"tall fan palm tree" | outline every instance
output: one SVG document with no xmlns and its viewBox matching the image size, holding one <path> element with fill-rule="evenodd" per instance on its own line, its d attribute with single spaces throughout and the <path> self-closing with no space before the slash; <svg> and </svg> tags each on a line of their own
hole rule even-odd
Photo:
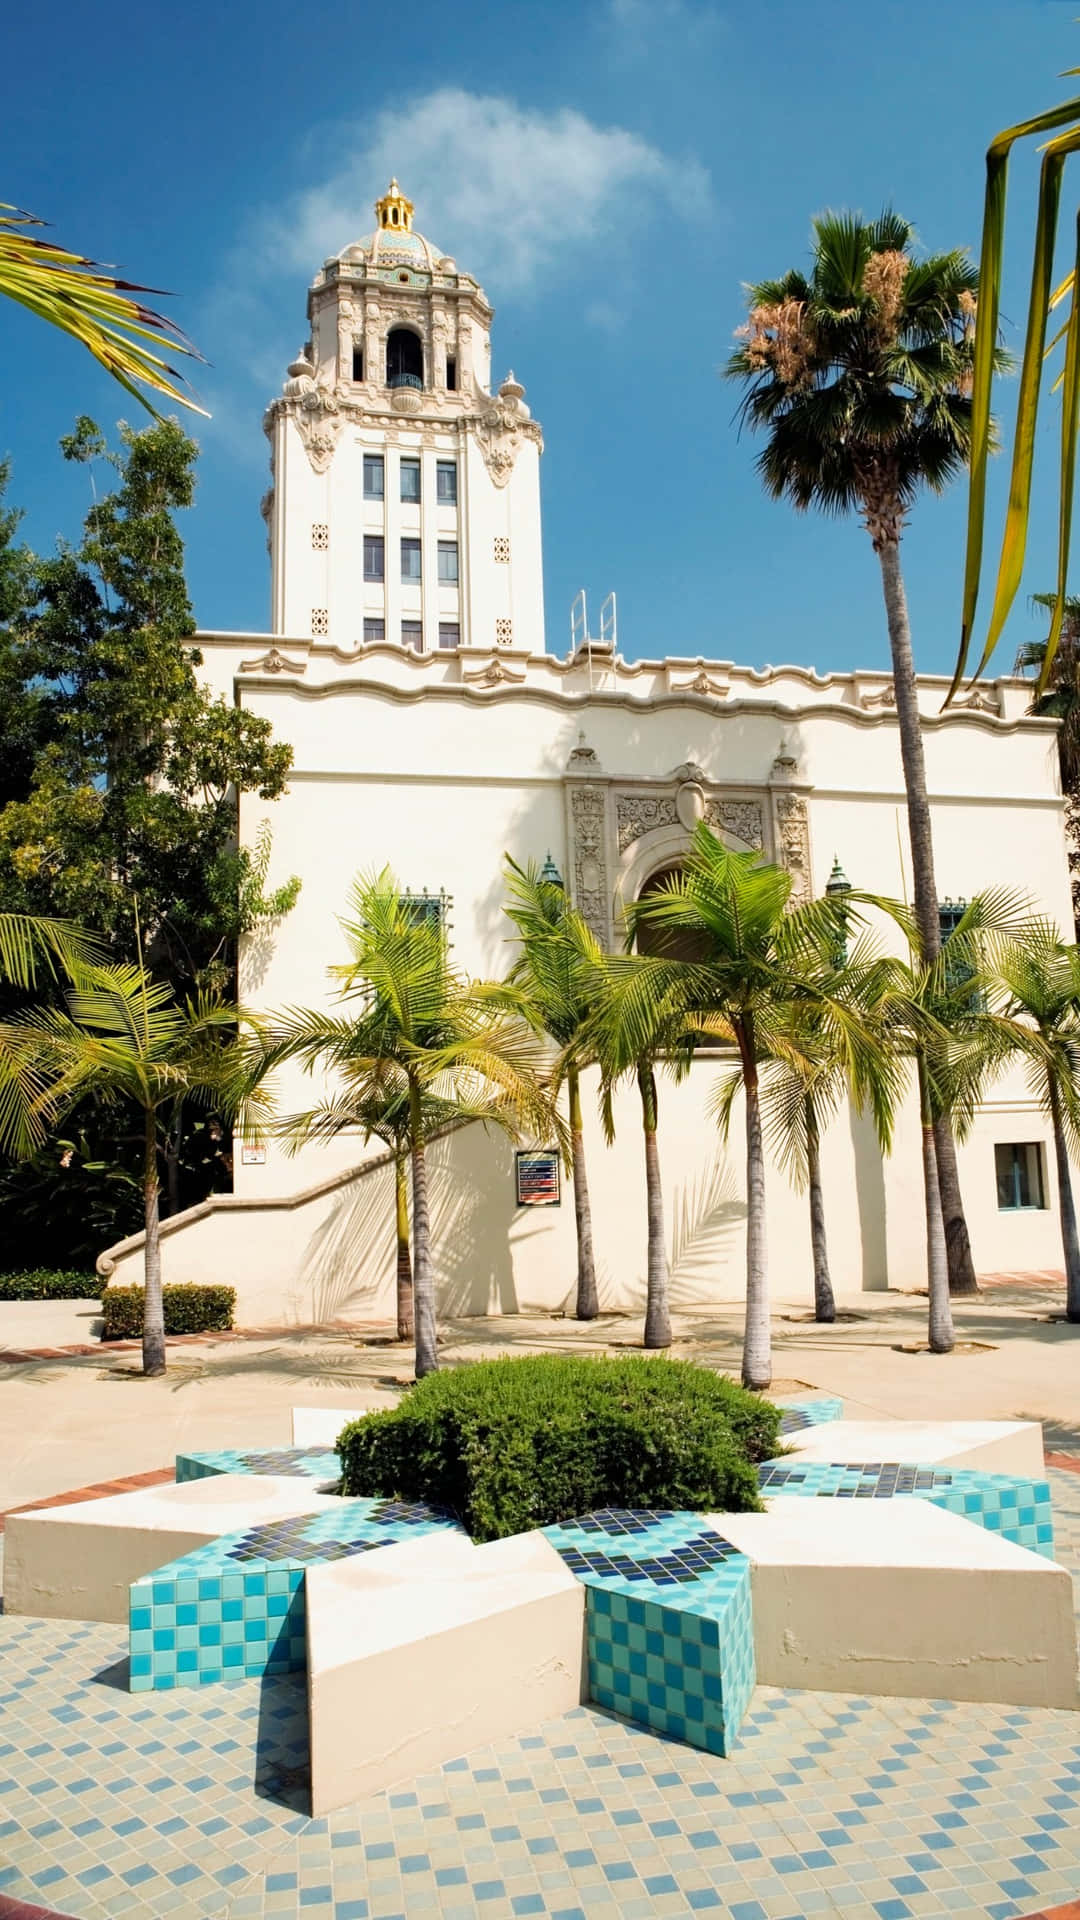
<svg viewBox="0 0 1080 1920">
<path fill-rule="evenodd" d="M 193 358 L 202 358 L 175 324 L 154 311 L 135 296 L 155 290 L 121 279 L 95 261 L 39 238 L 29 230 L 46 224 L 25 211 L 0 202 L 0 292 L 80 342 L 119 384 L 152 414 L 157 412 L 140 388 L 145 387 L 193 411 L 206 413 L 177 382 L 183 378 L 155 348 Z"/>
<path fill-rule="evenodd" d="M 703 822 L 697 827 L 681 872 L 642 898 L 628 911 L 632 931 L 644 926 L 692 936 L 702 956 L 699 961 L 651 963 L 679 979 L 667 992 L 679 995 L 689 1028 L 735 1043 L 745 1104 L 747 1194 L 746 1305 L 742 1376 L 747 1387 L 768 1388 L 772 1374 L 766 1238 L 765 1163 L 761 1101 L 762 1065 L 767 1060 L 786 1066 L 797 1076 L 812 1074 L 812 1064 L 800 1041 L 798 1010 L 808 1009 L 837 1053 L 858 1099 L 870 1102 L 881 1138 L 888 1143 L 899 1084 L 897 1061 L 853 1006 L 820 983 L 845 927 L 847 910 L 831 899 L 808 902 L 788 912 L 791 875 L 749 853 L 730 852 Z"/>
<path fill-rule="evenodd" d="M 338 1137 L 342 1132 L 357 1133 L 365 1140 L 380 1139 L 393 1155 L 394 1177 L 396 1329 L 399 1341 L 413 1341 L 415 1329 L 408 1187 L 410 1112 L 407 1078 L 397 1061 L 374 1063 L 361 1052 L 355 1060 L 339 1047 L 334 1061 L 339 1090 L 310 1109 L 279 1118 L 273 1130 L 285 1138 L 288 1152 L 295 1153 L 310 1141 Z M 292 1043 L 286 1031 L 276 1033 L 273 1052 L 276 1063 L 298 1052 L 310 1068 L 316 1066 L 325 1050 L 312 1042 L 308 1028 Z M 454 1107 L 425 1095 L 423 1102 L 425 1136 L 429 1139 L 456 1119 Z"/>
<path fill-rule="evenodd" d="M 255 1124 L 269 1112 L 269 1096 L 259 1087 L 250 1024 L 235 1007 L 208 993 L 180 1002 L 168 984 L 155 980 L 144 964 L 78 966 L 75 982 L 63 993 L 63 1007 L 33 1007 L 0 1024 L 0 1145 L 18 1157 L 29 1157 L 42 1143 L 51 1128 L 85 1096 L 94 1095 L 104 1104 L 131 1103 L 143 1116 L 144 1276 L 143 1372 L 150 1377 L 163 1374 L 166 1366 L 161 1270 L 159 1151 L 163 1124 L 178 1098 L 213 1107 L 232 1118 L 244 1109 Z"/>
<path fill-rule="evenodd" d="M 568 1102 L 577 1253 L 575 1318 L 593 1320 L 599 1312 L 591 1211 L 584 1140 L 580 1077 L 587 1058 L 572 1049 L 585 1026 L 590 1012 L 582 962 L 601 967 L 603 956 L 585 922 L 569 902 L 562 882 L 546 878 L 531 864 L 524 869 L 508 856 L 506 861 L 509 903 L 505 909 L 520 936 L 521 950 L 509 977 L 526 995 L 539 1024 L 566 1055 L 565 1074 Z"/>
<path fill-rule="evenodd" d="M 939 493 L 965 468 L 970 454 L 973 351 L 978 275 L 963 250 L 916 259 L 912 225 L 888 210 L 872 223 L 848 213 L 823 215 L 813 222 L 813 256 L 809 276 L 797 269 L 748 289 L 749 319 L 726 373 L 745 385 L 741 417 L 768 437 L 757 464 L 768 493 L 801 509 L 860 514 L 879 560 L 889 636 L 911 847 L 915 905 L 924 952 L 932 959 L 940 947 L 937 889 L 911 633 L 900 560 L 903 530 L 921 488 Z M 951 1133 L 943 1121 L 934 1130 L 952 1290 L 977 1291 Z M 991 342 L 988 350 L 998 366 L 1006 359 Z"/>
<path fill-rule="evenodd" d="M 451 963 L 444 926 L 403 894 L 389 869 L 356 880 L 342 925 L 350 957 L 330 970 L 345 1010 L 339 1014 L 289 1008 L 275 1023 L 274 1060 L 291 1054 L 345 1075 L 344 1102 L 382 1097 L 389 1074 L 403 1082 L 407 1104 L 407 1143 L 412 1169 L 413 1263 L 416 1375 L 422 1377 L 438 1367 L 436 1318 L 426 1152 L 433 1101 L 442 1116 L 493 1124 L 513 1136 L 562 1137 L 563 1128 L 544 1086 L 545 1061 L 542 1041 L 528 1020 L 526 999 L 508 984 L 471 980 Z"/>
<path fill-rule="evenodd" d="M 1066 1319 L 1080 1324 L 1080 1245 L 1068 1152 L 1080 1153 L 1080 948 L 1063 942 L 1055 925 L 1035 919 L 1015 938 L 997 943 L 988 983 L 994 1002 L 988 1023 L 990 1053 L 1021 1058 L 1033 1093 L 1052 1124 L 1058 1181 L 1059 1209 L 1066 1279 Z"/>
</svg>

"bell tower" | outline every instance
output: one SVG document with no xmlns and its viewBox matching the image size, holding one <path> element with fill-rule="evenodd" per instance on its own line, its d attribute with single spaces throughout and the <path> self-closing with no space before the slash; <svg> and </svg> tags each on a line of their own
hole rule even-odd
<svg viewBox="0 0 1080 1920">
<path fill-rule="evenodd" d="M 542 434 L 512 373 L 491 391 L 491 307 L 478 283 L 413 227 L 413 204 L 393 179 L 375 206 L 376 231 L 324 263 L 308 294 L 309 340 L 289 367 L 281 396 L 270 404 L 263 423 L 271 443 L 272 485 L 264 501 L 272 566 L 272 628 L 275 635 L 310 640 L 349 654 L 385 644 L 424 655 L 473 648 L 544 651 L 539 474 Z"/>
</svg>

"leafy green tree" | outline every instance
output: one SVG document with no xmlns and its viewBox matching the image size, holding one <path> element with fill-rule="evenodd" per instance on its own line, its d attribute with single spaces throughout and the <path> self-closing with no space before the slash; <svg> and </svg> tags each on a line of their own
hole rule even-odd
<svg viewBox="0 0 1080 1920">
<path fill-rule="evenodd" d="M 177 515 L 193 501 L 195 446 L 172 422 L 158 422 L 139 433 L 123 428 L 121 453 L 111 454 L 94 423 L 84 418 L 63 445 L 65 458 L 113 473 L 117 484 L 93 500 L 80 545 L 34 563 L 0 643 L 0 764 L 32 747 L 22 780 L 0 808 L 0 907 L 73 919 L 102 930 L 117 959 L 136 961 L 131 898 L 139 900 L 145 951 L 155 969 L 184 991 L 203 985 L 230 990 L 236 940 L 260 917 L 288 911 L 298 883 L 265 893 L 265 853 L 236 847 L 237 796 L 249 792 L 271 800 L 284 790 L 292 754 L 262 718 L 213 698 L 201 681 Z"/>
<path fill-rule="evenodd" d="M 426 1154 L 433 1102 L 444 1120 L 477 1120 L 517 1136 L 562 1137 L 563 1128 L 544 1086 L 545 1064 L 542 1043 L 528 1019 L 525 997 L 507 984 L 471 980 L 452 964 L 444 927 L 402 894 L 389 869 L 356 881 L 342 925 L 350 957 L 332 970 L 345 1011 L 339 1014 L 291 1008 L 274 1020 L 273 1062 L 292 1056 L 346 1078 L 341 1097 L 344 1103 L 382 1099 L 389 1079 L 403 1082 L 407 1100 L 407 1145 L 412 1169 L 413 1261 L 416 1373 L 418 1379 L 438 1367 L 436 1315 Z"/>
<path fill-rule="evenodd" d="M 161 1274 L 159 1150 L 163 1117 L 179 1097 L 212 1106 L 232 1117 L 246 1107 L 255 1120 L 269 1110 L 266 1095 L 259 1090 L 253 1066 L 259 1052 L 237 1035 L 239 1011 L 209 991 L 181 1001 L 167 982 L 154 979 L 143 962 L 76 968 L 74 982 L 64 992 L 62 1006 L 32 1007 L 0 1023 L 0 1146 L 19 1158 L 33 1154 L 65 1115 L 91 1094 L 106 1106 L 132 1106 L 143 1116 L 144 1290 L 143 1371 L 150 1376 L 162 1374 L 166 1366 Z"/>
<path fill-rule="evenodd" d="M 857 1007 L 826 984 L 830 959 L 844 930 L 846 910 L 830 899 L 807 902 L 789 911 L 791 875 L 753 855 L 730 852 L 703 822 L 697 827 L 681 871 L 638 900 L 628 913 L 633 933 L 643 926 L 693 938 L 700 960 L 652 963 L 662 970 L 656 986 L 681 1000 L 689 1026 L 716 1039 L 728 1039 L 736 1047 L 745 1108 L 747 1184 L 746 1310 L 742 1370 L 744 1385 L 767 1389 L 772 1373 L 766 1237 L 766 1198 L 761 1086 L 765 1062 L 786 1066 L 796 1079 L 813 1082 L 814 1064 L 804 1045 L 803 1012 L 817 1024 L 819 1046 L 834 1050 L 857 1099 L 870 1105 L 881 1139 L 888 1144 L 900 1081 L 895 1058 Z"/>
<path fill-rule="evenodd" d="M 757 465 L 768 493 L 801 509 L 861 516 L 880 564 L 906 793 L 915 903 L 923 951 L 932 961 L 940 946 L 937 890 L 911 631 L 900 561 L 901 536 L 920 490 L 940 493 L 967 466 L 971 445 L 973 350 L 979 276 L 962 250 L 916 259 L 914 230 L 907 221 L 888 210 L 871 224 L 850 213 L 823 215 L 814 221 L 811 273 L 796 270 L 748 289 L 749 320 L 726 371 L 745 386 L 742 417 L 767 437 Z M 951 1134 L 943 1121 L 934 1132 L 952 1289 L 957 1293 L 977 1290 Z M 991 338 L 987 351 L 997 366 L 1006 362 Z"/>
<path fill-rule="evenodd" d="M 523 868 L 507 856 L 509 899 L 506 911 L 518 930 L 522 949 L 509 977 L 526 995 L 537 1022 L 566 1055 L 565 1074 L 568 1100 L 577 1251 L 575 1318 L 593 1320 L 599 1312 L 580 1087 L 581 1068 L 589 1062 L 572 1049 L 588 1020 L 589 1004 L 582 987 L 582 957 L 599 966 L 603 957 L 587 926 L 569 901 L 562 883 L 546 879 L 533 865 Z"/>
<path fill-rule="evenodd" d="M 152 414 L 156 410 L 140 389 L 146 388 L 197 412 L 204 412 L 177 382 L 183 379 L 160 352 L 200 358 L 175 324 L 155 312 L 135 296 L 153 290 L 124 280 L 91 259 L 62 248 L 28 230 L 46 225 L 40 219 L 7 203 L 0 203 L 0 293 L 79 341 L 110 374 Z"/>
</svg>

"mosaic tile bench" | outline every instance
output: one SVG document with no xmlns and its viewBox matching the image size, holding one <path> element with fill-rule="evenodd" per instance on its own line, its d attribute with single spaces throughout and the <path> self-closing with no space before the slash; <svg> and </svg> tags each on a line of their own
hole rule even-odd
<svg viewBox="0 0 1080 1920">
<path fill-rule="evenodd" d="M 870 1421 L 839 1419 L 834 1423 L 807 1423 L 798 1431 L 784 1430 L 794 1450 L 803 1458 L 830 1461 L 880 1461 L 895 1458 L 900 1440 L 906 1464 L 938 1465 L 1014 1475 L 1041 1476 L 1045 1469 L 1041 1424 L 1033 1421 Z"/>
<path fill-rule="evenodd" d="M 763 1494 L 858 1500 L 887 1500 L 895 1498 L 921 1498 L 958 1515 L 1015 1544 L 1053 1559 L 1053 1530 L 1049 1482 L 969 1470 L 894 1463 L 863 1464 L 810 1461 L 794 1456 L 764 1463 L 759 1469 L 759 1481 Z"/>
<path fill-rule="evenodd" d="M 308 1568 L 433 1533 L 463 1533 L 456 1523 L 430 1508 L 380 1500 L 333 1498 L 317 1514 L 301 1515 L 226 1535 L 159 1568 L 130 1586 L 130 1685 L 131 1692 L 201 1686 L 222 1680 L 302 1669 L 306 1663 L 305 1573 Z"/>
<path fill-rule="evenodd" d="M 332 1446 L 314 1445 L 293 1446 L 259 1450 L 229 1449 L 177 1455 L 175 1459 L 175 1478 L 178 1483 L 227 1474 L 250 1474 L 292 1478 L 307 1478 L 334 1486 L 340 1481 L 341 1471 L 340 1461 Z"/>
</svg>

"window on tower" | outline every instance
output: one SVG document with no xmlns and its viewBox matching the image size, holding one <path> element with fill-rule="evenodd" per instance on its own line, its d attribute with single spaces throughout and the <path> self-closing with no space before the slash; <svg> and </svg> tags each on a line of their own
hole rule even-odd
<svg viewBox="0 0 1080 1920">
<path fill-rule="evenodd" d="M 352 381 L 357 382 L 362 382 L 364 378 L 363 359 L 363 350 L 362 345 L 354 344 L 352 350 Z"/>
<path fill-rule="evenodd" d="M 423 651 L 423 644 L 422 623 L 417 620 L 402 620 L 401 629 L 402 644 L 406 647 L 417 652 Z"/>
<path fill-rule="evenodd" d="M 364 535 L 364 580 L 382 583 L 385 575 L 384 546 L 384 536 Z"/>
<path fill-rule="evenodd" d="M 364 454 L 363 462 L 364 499 L 382 501 L 384 497 L 384 459 L 382 455 Z"/>
<path fill-rule="evenodd" d="M 421 340 L 411 329 L 399 327 L 391 330 L 387 338 L 386 381 L 388 387 L 423 387 L 423 350 Z"/>
<path fill-rule="evenodd" d="M 457 585 L 459 580 L 458 549 L 457 541 L 439 540 L 437 553 L 438 567 L 438 578 L 441 584 Z"/>
<path fill-rule="evenodd" d="M 448 391 L 455 391 L 457 387 L 457 362 L 455 357 L 448 357 L 446 363 L 446 387 Z"/>
<path fill-rule="evenodd" d="M 439 460 L 436 467 L 436 490 L 437 504 L 444 506 L 457 506 L 457 463 L 453 460 Z"/>
<path fill-rule="evenodd" d="M 402 503 L 419 503 L 421 498 L 421 464 L 419 459 L 403 457 L 400 462 L 400 498 Z"/>
<path fill-rule="evenodd" d="M 401 541 L 401 578 L 403 584 L 418 583 L 421 579 L 421 544 L 419 538 L 403 537 Z"/>
</svg>

